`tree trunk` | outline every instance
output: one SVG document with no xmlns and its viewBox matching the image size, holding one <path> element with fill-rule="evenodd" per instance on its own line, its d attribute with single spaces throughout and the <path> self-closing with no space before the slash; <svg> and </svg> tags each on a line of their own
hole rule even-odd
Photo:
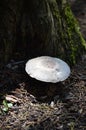
<svg viewBox="0 0 86 130">
<path fill-rule="evenodd" d="M 0 3 L 0 13 L 1 11 L 0 20 L 0 44 L 1 48 L 0 49 L 1 53 L 0 55 L 0 59 L 5 61 L 6 62 L 13 57 L 15 58 L 15 57 L 19 59 L 26 59 L 35 57 L 43 55 L 46 55 L 58 57 L 65 60 L 71 64 L 75 64 L 77 60 L 82 54 L 86 49 L 86 44 L 79 30 L 80 29 L 78 24 L 74 16 L 73 15 L 69 5 L 66 0 L 30 0 L 32 1 L 25 0 L 27 1 L 21 0 L 9 0 L 9 3 L 8 0 L 1 0 Z"/>
</svg>

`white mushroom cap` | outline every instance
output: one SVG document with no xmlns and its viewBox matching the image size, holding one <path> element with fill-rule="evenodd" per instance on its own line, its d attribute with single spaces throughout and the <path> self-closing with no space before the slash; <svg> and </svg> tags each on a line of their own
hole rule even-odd
<svg viewBox="0 0 86 130">
<path fill-rule="evenodd" d="M 57 58 L 55 58 L 47 56 L 42 56 L 40 57 L 34 58 L 30 60 L 26 63 L 25 71 L 26 69 L 26 71 L 31 77 L 41 81 L 48 82 L 56 83 L 57 82 L 63 81 L 68 78 L 68 77 L 70 74 L 70 67 L 63 61 Z"/>
</svg>

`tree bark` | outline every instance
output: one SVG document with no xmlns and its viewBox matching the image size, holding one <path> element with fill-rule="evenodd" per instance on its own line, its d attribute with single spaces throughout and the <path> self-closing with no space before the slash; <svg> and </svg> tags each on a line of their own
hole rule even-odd
<svg viewBox="0 0 86 130">
<path fill-rule="evenodd" d="M 80 29 L 78 23 L 73 15 L 69 5 L 67 1 L 65 0 L 33 0 L 29 1 L 19 0 L 8 0 L 1 0 L 0 9 L 1 14 L 0 17 L 0 47 L 1 45 L 0 52 L 1 50 L 0 58 L 1 60 L 6 62 L 13 57 L 15 58 L 15 57 L 19 59 L 27 59 L 39 56 L 44 55 L 54 56 L 63 59 L 71 64 L 75 64 L 77 60 L 82 54 L 86 49 L 86 45 L 85 41 L 82 36 L 79 29 Z"/>
</svg>

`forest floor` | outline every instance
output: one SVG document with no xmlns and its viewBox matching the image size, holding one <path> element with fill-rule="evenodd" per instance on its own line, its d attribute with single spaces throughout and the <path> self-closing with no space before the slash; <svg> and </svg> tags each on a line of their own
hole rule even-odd
<svg viewBox="0 0 86 130">
<path fill-rule="evenodd" d="M 34 81 L 34 83 L 30 80 L 28 80 L 28 76 L 24 71 L 23 73 L 24 66 L 23 62 L 18 62 L 12 61 L 1 70 L 0 71 L 0 130 L 52 130 L 86 130 L 86 54 L 85 54 L 71 70 L 71 74 L 69 78 L 64 82 L 58 84 L 54 84 L 57 86 L 55 87 L 54 85 L 55 91 L 49 89 L 48 83 L 46 86 L 42 86 L 46 84 L 43 84 L 38 86 L 39 82 L 37 85 L 33 84 L 38 81 Z M 75 0 L 71 0 L 71 6 L 76 17 L 80 24 L 81 28 L 81 30 L 85 39 L 86 39 L 86 4 L 85 0 L 78 0 L 80 1 Z M 50 96 L 51 94 L 52 92 L 52 96 Z"/>
</svg>

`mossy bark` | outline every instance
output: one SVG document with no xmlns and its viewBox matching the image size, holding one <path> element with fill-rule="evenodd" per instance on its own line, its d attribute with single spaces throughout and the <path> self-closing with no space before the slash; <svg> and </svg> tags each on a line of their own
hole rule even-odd
<svg viewBox="0 0 86 130">
<path fill-rule="evenodd" d="M 27 1 L 21 0 L 22 1 L 12 0 L 14 1 L 9 0 L 9 2 L 8 3 L 7 0 L 3 0 L 5 1 L 1 3 L 3 6 L 0 6 L 0 10 L 4 13 L 1 13 L 0 20 L 0 35 L 1 33 L 0 39 L 1 49 L 0 49 L 4 55 L 3 58 L 6 62 L 7 61 L 14 56 L 14 57 L 18 54 L 20 55 L 19 58 L 24 59 L 32 58 L 38 56 L 44 55 L 48 55 L 62 58 L 63 59 L 71 64 L 75 64 L 77 60 L 82 54 L 86 49 L 86 44 L 79 30 L 79 26 L 78 23 L 73 15 L 69 5 L 66 0 L 35 0 L 37 1 L 31 0 L 32 1 L 25 0 Z M 4 7 L 5 3 L 7 2 L 7 6 Z"/>
</svg>

